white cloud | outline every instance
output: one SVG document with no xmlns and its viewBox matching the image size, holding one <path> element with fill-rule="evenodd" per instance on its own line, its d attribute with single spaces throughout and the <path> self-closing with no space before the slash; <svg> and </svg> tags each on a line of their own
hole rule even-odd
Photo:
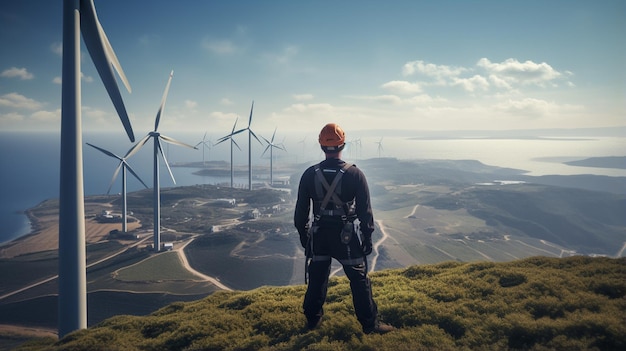
<svg viewBox="0 0 626 351">
<path fill-rule="evenodd" d="M 287 46 L 277 53 L 265 53 L 264 57 L 273 64 L 283 65 L 288 63 L 297 55 L 299 51 L 298 47 L 294 46 Z"/>
<path fill-rule="evenodd" d="M 194 110 L 197 108 L 198 104 L 196 101 L 189 100 L 185 100 L 185 106 L 187 109 Z"/>
<path fill-rule="evenodd" d="M 284 109 L 285 112 L 292 113 L 296 112 L 299 113 L 327 113 L 333 111 L 333 106 L 329 104 L 325 103 L 321 103 L 317 104 L 294 104 Z"/>
<path fill-rule="evenodd" d="M 489 89 L 489 84 L 487 80 L 483 77 L 479 75 L 475 75 L 470 78 L 454 78 L 451 84 L 453 86 L 461 86 L 465 90 L 469 92 L 473 92 L 479 90 L 485 91 Z"/>
<path fill-rule="evenodd" d="M 11 93 L 0 96 L 0 105 L 5 107 L 14 108 L 34 110 L 39 109 L 42 105 L 40 103 L 34 100 L 17 93 Z"/>
<path fill-rule="evenodd" d="M 26 68 L 22 68 L 12 67 L 11 68 L 4 70 L 0 75 L 0 76 L 8 78 L 18 78 L 22 80 L 30 80 L 34 78 L 34 76 L 32 73 L 28 72 Z"/>
<path fill-rule="evenodd" d="M 52 44 L 51 44 L 50 48 L 52 52 L 58 55 L 58 56 L 62 57 L 63 51 L 63 47 L 61 42 L 56 42 Z"/>
<path fill-rule="evenodd" d="M 486 58 L 482 58 L 477 62 L 477 66 L 483 68 L 489 72 L 490 76 L 494 76 L 509 83 L 530 84 L 543 85 L 548 82 L 561 78 L 563 75 L 554 69 L 548 64 L 544 62 L 540 63 L 536 63 L 532 61 L 519 62 L 518 60 L 511 58 L 499 63 L 493 63 Z"/>
<path fill-rule="evenodd" d="M 89 83 L 93 82 L 93 77 L 85 75 L 82 71 L 81 73 L 81 77 L 82 81 L 83 81 L 87 83 Z"/>
<path fill-rule="evenodd" d="M 584 110 L 582 106 L 570 105 L 560 105 L 556 103 L 534 98 L 523 98 L 525 99 L 515 100 L 510 99 L 502 102 L 493 107 L 497 110 L 512 115 L 520 116 L 530 118 L 536 118 L 560 115 L 564 112 L 575 112 Z"/>
<path fill-rule="evenodd" d="M 422 88 L 419 83 L 413 83 L 405 81 L 389 81 L 391 82 L 384 83 L 381 87 L 392 92 L 402 94 L 413 94 L 421 92 Z"/>
<path fill-rule="evenodd" d="M 8 123 L 21 122 L 24 120 L 24 116 L 21 114 L 14 112 L 10 112 L 6 114 L 0 114 L 0 122 L 3 123 Z"/>
<path fill-rule="evenodd" d="M 58 109 L 54 111 L 38 111 L 32 114 L 31 117 L 34 120 L 40 122 L 57 122 L 61 120 L 61 111 L 62 110 Z"/>
<path fill-rule="evenodd" d="M 443 79 L 453 77 L 457 77 L 469 69 L 461 67 L 453 67 L 445 65 L 437 65 L 430 63 L 426 63 L 423 61 L 419 60 L 417 61 L 407 62 L 403 67 L 402 71 L 404 76 L 419 74 L 439 79 Z"/>
<path fill-rule="evenodd" d="M 223 98 L 220 100 L 220 104 L 223 105 L 229 106 L 234 104 L 233 103 L 230 99 L 227 98 Z"/>
<path fill-rule="evenodd" d="M 311 100 L 315 97 L 311 94 L 295 94 L 291 96 L 298 101 L 304 101 Z"/>
<path fill-rule="evenodd" d="M 211 52 L 217 54 L 222 55 L 226 55 L 231 54 L 237 51 L 237 48 L 233 42 L 229 40 L 223 39 L 220 40 L 216 39 L 211 39 L 207 38 L 202 41 L 202 47 Z"/>
<path fill-rule="evenodd" d="M 56 77 L 52 79 L 54 80 L 52 82 L 55 84 L 62 84 L 62 78 L 59 76 Z"/>
</svg>

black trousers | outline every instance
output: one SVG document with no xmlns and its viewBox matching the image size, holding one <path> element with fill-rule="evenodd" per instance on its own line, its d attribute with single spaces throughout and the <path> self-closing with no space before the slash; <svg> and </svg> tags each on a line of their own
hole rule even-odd
<svg viewBox="0 0 626 351">
<path fill-rule="evenodd" d="M 312 236 L 312 246 L 313 256 L 308 268 L 309 280 L 307 291 L 305 295 L 303 306 L 305 316 L 310 320 L 316 320 L 324 314 L 323 305 L 326 299 L 332 258 L 337 259 L 342 265 L 344 271 L 350 282 L 354 308 L 358 320 L 365 330 L 376 325 L 378 310 L 372 295 L 371 283 L 367 275 L 367 267 L 358 236 L 354 233 L 348 244 L 343 244 L 340 237 L 341 227 L 331 226 L 329 227 L 320 227 Z"/>
</svg>

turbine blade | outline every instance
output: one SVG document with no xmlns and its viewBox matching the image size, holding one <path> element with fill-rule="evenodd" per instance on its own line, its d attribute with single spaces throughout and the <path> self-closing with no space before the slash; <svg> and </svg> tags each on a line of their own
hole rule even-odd
<svg viewBox="0 0 626 351">
<path fill-rule="evenodd" d="M 248 127 L 249 128 L 251 124 L 251 121 L 253 113 L 254 101 L 252 101 L 252 104 L 249 118 Z"/>
<path fill-rule="evenodd" d="M 126 159 L 130 157 L 136 153 L 141 147 L 143 147 L 149 139 L 150 137 L 149 133 L 148 135 L 147 135 L 143 138 L 135 145 L 128 151 L 124 158 Z"/>
<path fill-rule="evenodd" d="M 261 144 L 262 144 L 262 143 L 256 135 L 251 129 L 248 129 L 252 136 Z"/>
<path fill-rule="evenodd" d="M 160 137 L 162 140 L 171 144 L 173 144 L 186 147 L 197 150 L 197 147 L 178 141 L 172 138 L 161 134 Z"/>
<path fill-rule="evenodd" d="M 121 160 L 119 164 L 116 168 L 116 170 L 115 170 L 110 183 L 106 194 L 108 195 L 109 194 L 115 180 L 118 175 L 121 168 L 123 166 L 124 160 Z"/>
<path fill-rule="evenodd" d="M 96 149 L 109 156 L 117 159 L 121 161 L 122 159 L 121 157 L 109 151 L 94 145 L 89 143 L 85 143 L 88 145 Z"/>
<path fill-rule="evenodd" d="M 112 70 L 113 60 L 108 52 L 113 50 L 111 49 L 107 39 L 102 37 L 103 31 L 98 21 L 93 2 L 93 0 L 81 0 L 80 5 L 81 9 L 80 14 L 81 19 L 80 24 L 83 40 L 102 81 L 131 142 L 135 141 L 134 133 L 118 86 Z"/>
<path fill-rule="evenodd" d="M 167 169 L 174 184 L 176 184 L 176 182 L 168 162 L 162 148 L 159 138 L 156 139 L 158 149 L 163 159 Z"/>
<path fill-rule="evenodd" d="M 231 135 L 234 133 L 238 119 L 238 115 L 236 118 L 236 120 L 233 126 L 231 133 Z"/>
<path fill-rule="evenodd" d="M 169 76 L 164 93 L 162 97 L 161 103 L 155 119 L 155 126 L 154 131 L 157 131 L 161 116 L 163 112 L 165 105 L 168 93 L 173 75 L 173 70 L 172 70 Z"/>
<path fill-rule="evenodd" d="M 264 155 L 271 146 L 272 148 L 272 144 L 269 144 L 268 142 L 268 144 L 264 150 L 261 156 L 262 158 Z"/>
<path fill-rule="evenodd" d="M 277 128 L 276 127 L 272 135 L 271 142 L 273 143 L 274 142 L 274 138 L 276 133 Z"/>
<path fill-rule="evenodd" d="M 241 151 L 242 150 L 239 146 L 234 139 L 231 138 L 231 142 Z"/>
<path fill-rule="evenodd" d="M 125 161 L 124 162 L 125 166 L 130 173 L 143 184 L 146 189 L 149 188 L 145 183 L 135 172 L 129 164 Z"/>
<path fill-rule="evenodd" d="M 217 140 L 220 140 L 216 143 L 213 145 L 217 145 L 225 141 L 230 139 L 230 136 L 227 136 L 225 137 Z"/>
<path fill-rule="evenodd" d="M 103 40 L 105 50 L 111 61 L 111 64 L 124 84 L 128 92 L 131 93 L 132 91 L 131 87 L 118 59 L 99 21 L 98 22 L 98 27 Z"/>
</svg>

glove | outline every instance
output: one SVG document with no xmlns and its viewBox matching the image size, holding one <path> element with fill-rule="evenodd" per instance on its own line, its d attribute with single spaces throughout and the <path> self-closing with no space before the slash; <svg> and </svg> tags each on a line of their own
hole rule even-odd
<svg viewBox="0 0 626 351">
<path fill-rule="evenodd" d="M 306 249 L 307 244 L 308 240 L 308 233 L 304 232 L 305 233 L 299 233 L 300 241 L 302 247 Z"/>
<path fill-rule="evenodd" d="M 308 242 L 309 232 L 309 225 L 307 224 L 304 229 L 305 230 L 299 231 L 300 243 L 305 250 Z"/>
<path fill-rule="evenodd" d="M 373 248 L 372 241 L 371 237 L 364 237 L 362 243 L 361 247 L 364 254 L 366 256 L 371 254 Z"/>
</svg>

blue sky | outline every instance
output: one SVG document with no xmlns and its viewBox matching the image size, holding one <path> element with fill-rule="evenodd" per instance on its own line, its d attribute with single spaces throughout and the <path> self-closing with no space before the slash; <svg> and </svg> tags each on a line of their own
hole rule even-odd
<svg viewBox="0 0 626 351">
<path fill-rule="evenodd" d="M 227 134 L 238 115 L 243 128 L 253 99 L 255 103 L 253 128 L 269 135 L 277 126 L 281 132 L 318 130 L 329 121 L 339 122 L 346 130 L 410 130 L 421 131 L 612 127 L 626 125 L 626 1 L 369 1 L 182 1 L 94 0 L 97 14 L 133 89 L 130 94 L 119 84 L 136 133 L 139 138 L 151 129 L 170 70 L 175 72 L 160 127 L 160 131 L 208 131 L 213 134 Z M 2 1 L 0 8 L 0 130 L 60 130 L 61 83 L 62 0 Z M 83 130 L 88 131 L 111 130 L 124 132 L 88 54 L 83 45 Z"/>
</svg>

